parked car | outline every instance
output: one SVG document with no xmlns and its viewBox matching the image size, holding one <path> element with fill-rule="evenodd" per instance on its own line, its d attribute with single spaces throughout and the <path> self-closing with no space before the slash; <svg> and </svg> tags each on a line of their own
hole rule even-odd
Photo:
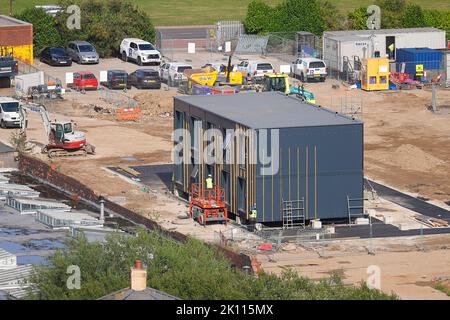
<svg viewBox="0 0 450 320">
<path fill-rule="evenodd" d="M 178 86 L 183 80 L 187 80 L 187 78 L 184 74 L 184 70 L 192 69 L 192 66 L 188 64 L 176 62 L 167 62 L 169 63 L 164 63 L 160 68 L 160 76 L 162 80 L 166 81 L 169 86 Z"/>
<path fill-rule="evenodd" d="M 270 62 L 260 61 L 248 61 L 247 65 L 246 70 L 238 70 L 241 71 L 246 71 L 249 76 L 253 78 L 263 78 L 265 73 L 274 73 L 275 71 L 274 67 L 273 66 Z"/>
<path fill-rule="evenodd" d="M 299 58 L 292 62 L 291 67 L 291 76 L 295 78 L 299 78 L 303 82 L 310 80 L 318 80 L 324 82 L 326 78 L 327 74 L 326 65 L 324 61 L 316 58 Z"/>
<path fill-rule="evenodd" d="M 136 62 L 137 64 L 141 66 L 148 63 L 153 64 L 160 65 L 161 61 L 161 55 L 159 51 L 154 47 L 154 45 L 146 41 L 140 39 L 130 38 L 126 38 L 121 42 L 120 47 L 120 54 L 123 61 L 131 60 Z"/>
<path fill-rule="evenodd" d="M 161 81 L 159 73 L 157 70 L 149 69 L 139 69 L 129 74 L 129 83 L 139 89 L 161 89 Z"/>
<path fill-rule="evenodd" d="M 21 127 L 21 117 L 19 111 L 19 101 L 16 100 L 9 97 L 0 97 L 0 128 L 17 127 Z"/>
<path fill-rule="evenodd" d="M 106 83 L 103 83 L 103 85 L 110 89 L 131 89 L 131 84 L 129 83 L 128 74 L 123 70 L 108 70 L 107 73 L 107 79 Z"/>
<path fill-rule="evenodd" d="M 68 44 L 67 48 L 67 52 L 71 58 L 71 59 L 79 64 L 99 64 L 99 56 L 96 50 L 89 42 L 83 41 L 73 41 Z"/>
<path fill-rule="evenodd" d="M 73 73 L 73 82 L 72 87 L 77 90 L 97 90 L 98 88 L 98 81 L 94 74 L 91 72 L 77 72 Z"/>
<path fill-rule="evenodd" d="M 40 61 L 48 64 L 54 66 L 70 66 L 72 65 L 72 61 L 69 55 L 65 49 L 61 47 L 46 47 L 40 54 Z"/>
</svg>

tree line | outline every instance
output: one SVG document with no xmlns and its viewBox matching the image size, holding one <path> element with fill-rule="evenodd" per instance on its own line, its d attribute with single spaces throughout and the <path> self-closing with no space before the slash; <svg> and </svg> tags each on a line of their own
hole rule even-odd
<svg viewBox="0 0 450 320">
<path fill-rule="evenodd" d="M 29 295 L 27 299 L 60 300 L 72 299 L 81 300 L 96 299 L 121 289 L 130 287 L 130 266 L 139 258 L 148 268 L 148 286 L 183 299 L 201 300 L 252 299 L 258 300 L 279 299 L 396 299 L 396 295 L 389 295 L 377 290 L 368 288 L 364 282 L 356 286 L 344 285 L 337 273 L 320 281 L 314 281 L 300 276 L 292 270 L 285 271 L 280 276 L 262 272 L 257 277 L 233 268 L 223 254 L 215 248 L 206 245 L 199 240 L 192 239 L 185 243 L 179 243 L 156 232 L 141 229 L 136 236 L 126 236 L 119 234 L 110 235 L 104 243 L 89 243 L 83 236 L 69 241 L 64 250 L 57 251 L 50 259 L 50 265 L 37 267 L 31 280 L 38 291 Z M 67 288 L 66 284 L 70 274 L 67 273 L 68 266 L 78 266 L 81 272 L 80 289 L 75 290 Z"/>
<path fill-rule="evenodd" d="M 274 8 L 261 0 L 254 0 L 249 3 L 247 14 L 243 22 L 247 33 L 253 34 L 264 34 L 272 32 L 284 32 L 307 31 L 319 35 L 328 30 L 360 30 L 367 29 L 367 7 L 360 7 L 346 14 L 342 13 L 335 4 L 327 0 L 285 0 Z M 378 5 L 381 10 L 381 28 L 385 29 L 398 28 L 431 27 L 435 27 L 447 31 L 447 36 L 450 40 L 450 10 L 434 10 L 424 9 L 419 5 L 411 3 L 405 0 L 376 0 L 374 4 Z"/>
</svg>

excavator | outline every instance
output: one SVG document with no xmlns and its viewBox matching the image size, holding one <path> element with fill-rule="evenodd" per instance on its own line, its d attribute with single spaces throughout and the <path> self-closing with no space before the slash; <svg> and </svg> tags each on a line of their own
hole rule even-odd
<svg viewBox="0 0 450 320">
<path fill-rule="evenodd" d="M 47 154 L 50 158 L 72 156 L 85 156 L 88 154 L 95 154 L 95 147 L 87 142 L 85 135 L 83 132 L 74 131 L 75 122 L 71 121 L 51 121 L 46 109 L 43 105 L 31 104 L 21 104 L 19 109 L 21 117 L 21 133 L 26 135 L 26 132 L 28 123 L 27 112 L 35 112 L 40 114 L 47 137 L 47 144 L 41 149 L 42 153 Z"/>
</svg>

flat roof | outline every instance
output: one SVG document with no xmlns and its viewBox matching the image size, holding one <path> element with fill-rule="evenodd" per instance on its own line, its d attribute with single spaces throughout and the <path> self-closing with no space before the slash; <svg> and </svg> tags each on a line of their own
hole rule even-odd
<svg viewBox="0 0 450 320">
<path fill-rule="evenodd" d="M 341 37 L 364 36 L 369 36 L 373 34 L 377 35 L 382 34 L 382 35 L 387 34 L 395 34 L 418 33 L 425 33 L 442 32 L 446 32 L 443 30 L 431 27 L 426 27 L 424 28 L 414 28 L 394 29 L 390 29 L 368 30 L 357 30 L 335 31 L 325 31 L 324 34 L 325 37 Z"/>
<path fill-rule="evenodd" d="M 38 209 L 37 211 L 48 216 L 52 218 L 64 220 L 84 220 L 95 221 L 99 221 L 98 219 L 93 217 L 86 213 L 70 211 L 71 212 L 64 211 L 60 211 L 57 209 Z"/>
<path fill-rule="evenodd" d="M 11 26 L 26 25 L 30 25 L 30 23 L 19 20 L 8 16 L 2 15 L 0 15 L 0 27 L 3 26 Z"/>
<path fill-rule="evenodd" d="M 0 249 L 0 259 L 6 259 L 15 258 L 15 255 L 1 248 Z"/>
<path fill-rule="evenodd" d="M 210 95 L 178 96 L 173 99 L 182 101 L 211 113 L 253 129 L 261 129 L 323 126 L 340 125 L 361 124 L 362 122 L 332 111 L 328 109 L 305 102 L 298 98 L 293 96 L 288 96 L 279 92 L 254 92 L 250 93 L 244 93 L 220 95 Z"/>
</svg>

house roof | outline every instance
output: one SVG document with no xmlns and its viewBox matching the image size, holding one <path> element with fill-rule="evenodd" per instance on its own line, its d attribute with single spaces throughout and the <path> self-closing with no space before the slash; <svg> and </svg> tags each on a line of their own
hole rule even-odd
<svg viewBox="0 0 450 320">
<path fill-rule="evenodd" d="M 135 291 L 129 288 L 125 288 L 107 295 L 103 297 L 99 298 L 99 300 L 181 300 L 178 298 L 168 294 L 161 291 L 156 290 L 152 288 L 147 288 L 142 291 Z"/>
<path fill-rule="evenodd" d="M 298 127 L 310 127 L 319 126 L 342 125 L 361 124 L 362 122 L 319 106 L 314 105 L 303 101 L 296 97 L 290 96 L 277 92 L 268 92 L 256 93 L 245 93 L 221 95 L 206 95 L 180 96 L 174 97 L 175 101 L 179 100 L 196 107 L 211 113 L 253 129 L 262 129 Z"/>
<path fill-rule="evenodd" d="M 19 20 L 8 16 L 2 15 L 0 15 L 0 27 L 5 26 L 11 26 L 26 25 L 30 25 L 30 23 Z"/>
</svg>

